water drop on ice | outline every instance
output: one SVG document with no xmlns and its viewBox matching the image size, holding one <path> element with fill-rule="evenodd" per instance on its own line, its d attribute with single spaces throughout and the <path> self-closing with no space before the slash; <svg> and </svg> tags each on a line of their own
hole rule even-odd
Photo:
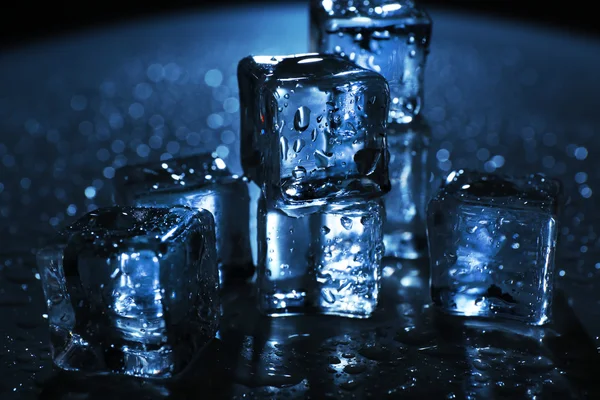
<svg viewBox="0 0 600 400">
<path fill-rule="evenodd" d="M 314 153 L 316 163 L 318 167 L 323 168 L 327 168 L 331 167 L 335 165 L 335 155 L 330 153 L 325 153 L 320 150 L 316 150 Z"/>
<path fill-rule="evenodd" d="M 311 139 L 313 142 L 316 141 L 316 140 L 318 136 L 318 132 L 316 128 L 314 128 L 311 134 Z"/>
<path fill-rule="evenodd" d="M 307 106 L 302 106 L 297 109 L 294 118 L 294 128 L 299 132 L 303 132 L 308 128 L 310 121 L 310 110 Z"/>
<path fill-rule="evenodd" d="M 293 148 L 296 153 L 298 153 L 303 149 L 305 145 L 305 141 L 302 139 L 299 138 L 295 140 Z"/>
<path fill-rule="evenodd" d="M 353 225 L 352 219 L 344 216 L 344 217 L 341 218 L 341 223 L 343 227 L 347 230 L 351 230 Z"/>
<path fill-rule="evenodd" d="M 286 137 L 285 136 L 281 136 L 280 139 L 280 153 L 282 161 L 287 159 L 288 145 L 288 141 Z"/>
<path fill-rule="evenodd" d="M 357 134 L 357 130 L 353 123 L 347 121 L 342 123 L 338 130 L 337 128 L 335 133 L 340 136 L 345 137 L 351 137 L 356 135 Z"/>
<path fill-rule="evenodd" d="M 324 289 L 321 294 L 322 298 L 328 303 L 331 304 L 335 303 L 336 298 L 335 297 L 331 292 L 330 290 L 326 289 Z"/>
<path fill-rule="evenodd" d="M 306 174 L 306 170 L 305 168 L 301 166 L 296 166 L 292 172 L 292 175 L 294 179 L 302 179 Z"/>
</svg>

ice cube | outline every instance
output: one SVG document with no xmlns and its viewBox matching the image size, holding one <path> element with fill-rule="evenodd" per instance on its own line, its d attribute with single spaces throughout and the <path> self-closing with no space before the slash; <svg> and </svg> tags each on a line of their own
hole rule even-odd
<svg viewBox="0 0 600 400">
<path fill-rule="evenodd" d="M 245 172 L 262 187 L 270 201 L 289 215 L 308 213 L 326 205 L 330 199 L 355 197 L 374 198 L 390 190 L 387 166 L 388 158 L 385 137 L 385 128 L 389 97 L 388 85 L 383 77 L 375 72 L 358 67 L 344 58 L 333 55 L 306 54 L 297 56 L 280 57 L 260 56 L 243 58 L 238 67 L 241 102 L 242 162 Z"/>
<path fill-rule="evenodd" d="M 378 299 L 383 240 L 382 223 L 384 216 L 384 209 L 381 200 L 357 202 L 332 202 L 321 212 L 317 212 L 298 218 L 291 217 L 268 203 L 263 196 L 260 201 L 258 226 L 259 258 L 257 277 L 259 308 L 265 314 L 275 316 L 315 313 L 335 315 L 356 318 L 368 318 L 376 307 Z"/>
<path fill-rule="evenodd" d="M 561 189 L 559 182 L 539 174 L 516 178 L 461 170 L 451 173 L 437 194 L 428 205 L 428 221 L 427 230 L 431 263 L 431 293 L 434 304 L 447 313 L 465 316 L 498 317 L 514 319 L 539 326 L 549 321 L 552 300 L 554 257 L 557 238 L 557 219 L 558 199 Z"/>
<path fill-rule="evenodd" d="M 66 245 L 45 248 L 38 253 L 38 264 L 48 307 L 53 362 L 61 369 L 94 374 L 114 373 L 144 377 L 168 378 L 181 371 L 191 360 L 195 353 L 217 334 L 220 311 L 218 276 L 215 252 L 214 223 L 212 215 L 207 211 L 199 211 L 180 206 L 169 208 L 148 208 L 114 207 L 104 208 L 88 213 L 67 229 L 62 236 Z"/>
<path fill-rule="evenodd" d="M 406 259 L 416 259 L 427 255 L 426 224 L 425 210 L 429 194 L 429 178 L 430 174 L 428 158 L 430 137 L 428 124 L 420 118 L 409 124 L 401 124 L 392 123 L 388 125 L 387 137 L 390 154 L 389 169 L 392 189 L 384 198 L 386 210 L 386 220 L 384 224 L 384 241 L 387 256 Z"/>
<path fill-rule="evenodd" d="M 423 84 L 426 59 L 428 54 L 431 31 L 431 19 L 425 11 L 409 0 L 372 0 L 363 2 L 335 0 L 331 1 L 311 0 L 311 51 L 343 55 L 361 67 L 368 68 L 380 73 L 388 80 L 391 95 L 390 120 L 400 123 L 409 122 L 421 112 L 423 105 Z"/>
<path fill-rule="evenodd" d="M 231 173 L 223 159 L 212 156 L 209 152 L 188 157 L 122 167 L 115 174 L 116 188 L 116 200 L 118 204 L 133 206 L 163 206 L 184 205 L 196 209 L 206 209 L 214 215 L 217 243 L 217 257 L 222 283 L 233 278 L 248 279 L 254 272 L 249 237 L 249 213 L 250 201 L 246 179 Z"/>
</svg>

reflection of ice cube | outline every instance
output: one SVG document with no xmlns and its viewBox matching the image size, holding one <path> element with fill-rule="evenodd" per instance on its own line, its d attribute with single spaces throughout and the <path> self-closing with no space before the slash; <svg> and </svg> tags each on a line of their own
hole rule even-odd
<svg viewBox="0 0 600 400">
<path fill-rule="evenodd" d="M 330 203 L 324 211 L 314 213 L 298 218 L 289 217 L 280 210 L 271 206 L 263 197 L 259 209 L 258 233 L 259 243 L 259 260 L 257 272 L 261 310 L 268 315 L 283 315 L 309 313 L 314 312 L 361 318 L 370 316 L 377 303 L 380 274 L 380 263 L 383 250 L 382 232 L 383 207 L 378 200 L 359 203 Z"/>
<path fill-rule="evenodd" d="M 389 170 L 392 189 L 384 198 L 386 209 L 386 220 L 384 226 L 386 255 L 406 259 L 414 259 L 426 256 L 425 209 L 429 194 L 429 185 L 428 154 L 430 137 L 428 124 L 420 118 L 411 124 L 388 124 L 387 137 L 390 154 Z"/>
<path fill-rule="evenodd" d="M 40 272 L 40 276 L 46 299 L 49 319 L 51 324 L 55 324 L 64 330 L 71 331 L 75 324 L 75 317 L 70 297 L 66 283 L 63 266 L 63 256 L 64 246 L 50 246 L 37 252 L 37 262 Z"/>
<path fill-rule="evenodd" d="M 542 324 L 548 321 L 552 296 L 552 281 L 557 234 L 556 217 L 560 186 L 558 182 L 539 175 L 516 178 L 470 172 L 459 171 L 452 173 L 428 206 L 428 234 L 431 263 L 431 289 L 434 303 L 445 311 L 454 314 L 512 318 L 535 324 Z"/>
<path fill-rule="evenodd" d="M 218 287 L 213 216 L 206 211 L 194 211 L 185 207 L 176 206 L 171 208 L 149 208 L 113 207 L 96 210 L 84 216 L 64 232 L 65 246 L 44 249 L 38 253 L 38 264 L 48 305 L 54 363 L 60 368 L 88 373 L 117 373 L 147 377 L 169 377 L 183 369 L 197 350 L 216 334 L 219 311 Z"/>
<path fill-rule="evenodd" d="M 251 179 L 264 188 L 267 197 L 275 207 L 295 216 L 316 211 L 305 205 L 325 206 L 327 200 L 342 197 L 376 197 L 390 190 L 387 163 L 388 157 L 385 145 L 385 127 L 389 97 L 389 88 L 381 75 L 359 67 L 339 56 L 309 54 L 289 57 L 247 57 L 240 61 L 238 68 L 241 104 L 242 166 Z"/>
<path fill-rule="evenodd" d="M 391 98 L 390 111 L 390 121 L 401 123 L 411 122 L 421 112 L 423 105 L 423 83 L 426 60 L 428 54 L 431 31 L 431 20 L 427 13 L 411 1 L 403 0 L 396 1 L 380 0 L 361 2 L 342 0 L 327 1 L 311 0 L 311 51 L 323 53 L 335 53 L 346 57 L 360 66 L 380 73 L 389 81 Z"/>
<path fill-rule="evenodd" d="M 231 174 L 223 160 L 208 153 L 204 153 L 189 157 L 123 167 L 116 171 L 117 203 L 134 206 L 161 206 L 184 205 L 197 209 L 206 209 L 214 215 L 217 241 L 217 257 L 223 279 L 236 278 L 248 278 L 253 272 L 252 258 L 249 239 L 249 224 L 243 221 L 249 221 L 249 212 L 250 202 L 246 178 Z"/>
</svg>

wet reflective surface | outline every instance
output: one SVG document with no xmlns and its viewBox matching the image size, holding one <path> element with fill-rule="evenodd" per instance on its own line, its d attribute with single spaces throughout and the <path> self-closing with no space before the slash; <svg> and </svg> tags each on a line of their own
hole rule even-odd
<svg viewBox="0 0 600 400">
<path fill-rule="evenodd" d="M 561 292 L 555 299 L 555 323 L 543 329 L 509 324 L 494 324 L 443 316 L 428 306 L 427 275 L 413 262 L 398 263 L 388 259 L 385 263 L 381 307 L 371 320 L 355 320 L 323 316 L 270 318 L 259 316 L 249 299 L 251 285 L 232 288 L 225 294 L 225 318 L 220 339 L 214 340 L 176 381 L 166 382 L 104 377 L 88 379 L 52 370 L 45 345 L 33 341 L 25 335 L 16 336 L 11 343 L 14 353 L 5 349 L 5 357 L 22 366 L 19 374 L 11 367 L 3 372 L 24 382 L 19 394 L 39 392 L 39 398 L 66 399 L 126 398 L 133 395 L 151 399 L 174 398 L 194 398 L 208 390 L 217 397 L 234 398 L 257 397 L 272 398 L 414 398 L 425 396 L 436 398 L 487 398 L 507 396 L 530 399 L 558 395 L 562 398 L 592 398 L 600 394 L 594 382 L 598 372 L 598 358 L 593 344 L 571 311 Z M 32 322 L 23 331 L 44 339 L 46 324 L 40 320 L 37 325 Z M 38 294 L 33 301 L 42 299 Z"/>
<path fill-rule="evenodd" d="M 43 297 L 30 250 L 61 225 L 91 209 L 111 203 L 114 170 L 128 163 L 162 160 L 211 150 L 239 174 L 239 107 L 236 73 L 237 61 L 248 54 L 288 54 L 308 51 L 308 5 L 290 4 L 264 12 L 262 8 L 219 11 L 143 21 L 61 38 L 0 55 L 0 278 L 0 394 L 3 399 L 54 398 L 197 398 L 211 388 L 223 397 L 300 397 L 369 398 L 431 397 L 438 398 L 593 398 L 598 396 L 597 375 L 600 316 L 598 287 L 600 276 L 597 195 L 600 191 L 597 154 L 600 123 L 597 72 L 600 67 L 600 41 L 501 21 L 430 11 L 434 24 L 425 82 L 424 113 L 431 126 L 431 157 L 436 179 L 453 169 L 474 168 L 513 175 L 538 171 L 561 178 L 568 199 L 561 215 L 556 267 L 555 325 L 546 330 L 515 333 L 510 328 L 466 327 L 458 320 L 439 319 L 426 305 L 428 301 L 427 278 L 420 278 L 427 262 L 404 263 L 401 269 L 386 269 L 382 292 L 382 309 L 369 321 L 350 321 L 332 317 L 271 320 L 259 318 L 242 290 L 233 291 L 225 301 L 230 307 L 221 339 L 210 344 L 181 382 L 163 386 L 150 382 L 110 380 L 84 381 L 56 373 L 51 365 Z"/>
</svg>

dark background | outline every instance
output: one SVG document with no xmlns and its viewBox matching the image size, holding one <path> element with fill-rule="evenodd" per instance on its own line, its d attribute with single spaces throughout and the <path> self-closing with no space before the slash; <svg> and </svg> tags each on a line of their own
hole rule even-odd
<svg viewBox="0 0 600 400">
<path fill-rule="evenodd" d="M 10 47 L 34 40 L 50 37 L 56 34 L 68 34 L 78 29 L 114 23 L 134 18 L 187 10 L 197 11 L 207 8 L 238 4 L 270 4 L 291 0 L 177 0 L 157 1 L 123 0 L 87 1 L 83 0 L 34 2 L 22 1 L 17 3 L 4 3 L 0 16 L 0 45 Z M 464 11 L 478 12 L 559 27 L 572 31 L 586 32 L 596 35 L 600 33 L 600 25 L 595 13 L 590 9 L 595 3 L 576 2 L 540 2 L 532 0 L 423 0 L 420 2 L 426 6 L 441 7 Z"/>
</svg>

